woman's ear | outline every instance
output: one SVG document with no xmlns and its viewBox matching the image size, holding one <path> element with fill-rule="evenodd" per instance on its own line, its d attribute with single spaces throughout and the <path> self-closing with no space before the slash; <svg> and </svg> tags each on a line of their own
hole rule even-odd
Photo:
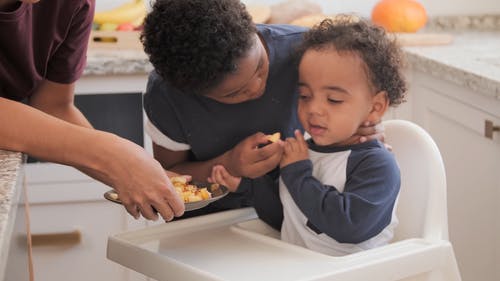
<svg viewBox="0 0 500 281">
<path fill-rule="evenodd" d="M 389 100 L 386 91 L 380 91 L 372 97 L 372 108 L 367 119 L 371 123 L 378 123 L 382 118 L 389 106 Z"/>
</svg>

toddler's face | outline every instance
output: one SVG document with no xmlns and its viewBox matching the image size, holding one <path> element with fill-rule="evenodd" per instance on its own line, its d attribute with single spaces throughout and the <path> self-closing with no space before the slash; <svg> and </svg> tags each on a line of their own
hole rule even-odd
<svg viewBox="0 0 500 281">
<path fill-rule="evenodd" d="M 303 56 L 299 65 L 299 93 L 298 112 L 299 118 L 304 128 L 311 136 L 317 145 L 348 145 L 348 139 L 355 133 L 358 128 L 367 118 L 372 108 L 372 98 L 374 94 L 365 70 L 365 65 L 361 58 L 354 52 L 338 52 L 332 47 L 320 50 L 307 50 Z"/>
<path fill-rule="evenodd" d="M 244 57 L 237 61 L 237 70 L 233 73 L 229 74 L 217 87 L 209 92 L 206 96 L 222 103 L 231 104 L 241 103 L 247 101 L 259 98 L 264 94 L 269 71 L 269 62 L 266 50 L 263 44 L 256 34 L 256 40 L 253 46 Z"/>
</svg>

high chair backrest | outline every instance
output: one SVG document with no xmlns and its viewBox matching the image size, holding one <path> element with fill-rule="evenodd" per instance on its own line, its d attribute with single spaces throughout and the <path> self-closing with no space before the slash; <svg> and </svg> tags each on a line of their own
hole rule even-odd
<svg viewBox="0 0 500 281">
<path fill-rule="evenodd" d="M 401 171 L 401 188 L 396 212 L 399 222 L 395 232 L 395 241 L 411 238 L 441 239 L 448 240 L 447 204 L 446 195 L 446 180 L 444 166 L 439 149 L 431 137 L 424 129 L 409 121 L 401 120 L 388 120 L 383 122 L 385 130 L 385 142 L 392 146 L 392 150 L 395 155 Z"/>
</svg>

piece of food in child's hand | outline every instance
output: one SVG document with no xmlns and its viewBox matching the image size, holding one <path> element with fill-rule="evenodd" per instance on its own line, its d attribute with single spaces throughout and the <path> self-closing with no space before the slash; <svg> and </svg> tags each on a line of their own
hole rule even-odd
<svg viewBox="0 0 500 281">
<path fill-rule="evenodd" d="M 278 142 L 281 136 L 280 132 L 276 132 L 276 133 L 268 135 L 266 135 L 266 138 L 268 142 L 263 144 L 260 144 L 259 143 L 258 148 L 261 148 L 269 144 L 273 143 Z"/>
<path fill-rule="evenodd" d="M 267 139 L 271 142 L 274 143 L 278 141 L 278 139 L 279 141 L 281 136 L 280 132 L 277 132 L 271 135 L 267 135 Z"/>
</svg>

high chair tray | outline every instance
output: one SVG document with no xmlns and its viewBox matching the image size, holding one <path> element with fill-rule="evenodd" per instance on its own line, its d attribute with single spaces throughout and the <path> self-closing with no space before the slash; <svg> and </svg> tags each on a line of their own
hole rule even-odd
<svg viewBox="0 0 500 281">
<path fill-rule="evenodd" d="M 279 240 L 279 233 L 258 219 L 253 208 L 246 208 L 181 220 L 114 235 L 108 238 L 107 258 L 157 280 L 236 280 L 240 281 L 271 280 L 329 280 L 334 276 L 334 280 L 398 280 L 402 277 L 431 270 L 436 267 L 436 260 L 427 256 L 439 256 L 442 246 L 415 239 L 405 243 L 395 243 L 376 251 L 366 251 L 361 254 L 352 255 L 348 258 L 326 256 Z M 373 271 L 374 264 L 386 269 L 397 269 L 400 265 L 403 269 L 387 277 L 387 271 Z M 358 267 L 362 264 L 368 265 L 372 269 L 369 275 L 362 274 Z"/>
<path fill-rule="evenodd" d="M 108 243 L 108 258 L 158 280 L 303 280 L 308 277 L 330 271 L 332 266 L 327 263 L 330 257 L 285 243 L 275 238 L 278 234 L 273 229 L 264 224 L 256 226 L 251 224 L 245 226 L 244 222 L 256 218 L 255 211 L 251 209 L 240 209 L 167 223 L 131 232 L 116 235 L 109 238 Z M 251 233 L 259 230 L 261 234 Z"/>
</svg>

